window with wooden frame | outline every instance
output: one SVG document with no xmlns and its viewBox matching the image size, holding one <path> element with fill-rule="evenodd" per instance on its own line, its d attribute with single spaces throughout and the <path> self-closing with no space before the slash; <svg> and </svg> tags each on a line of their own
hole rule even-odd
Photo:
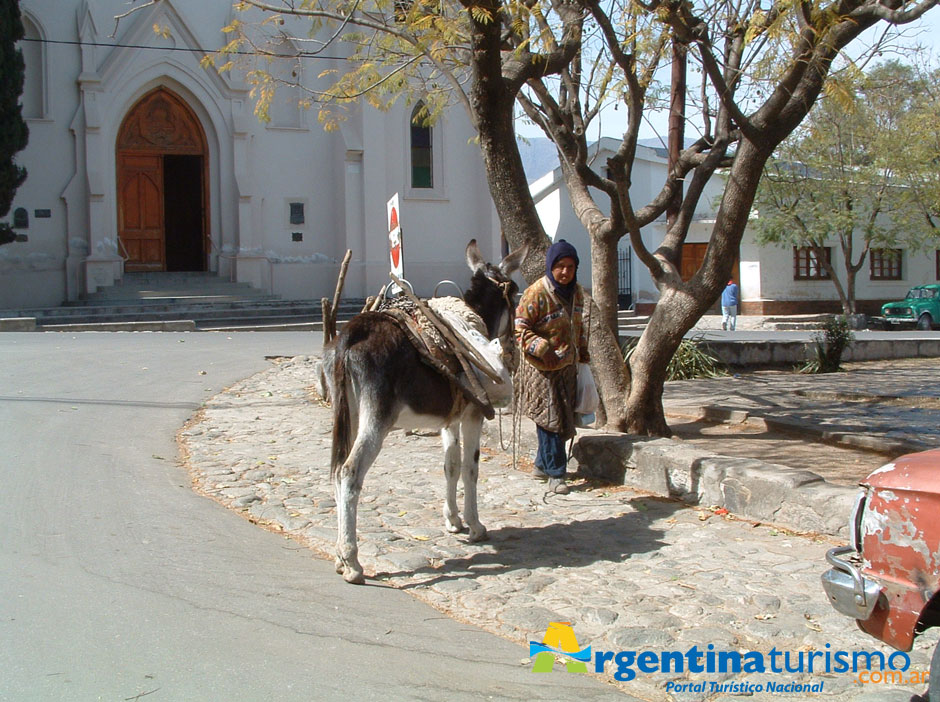
<svg viewBox="0 0 940 702">
<path fill-rule="evenodd" d="M 794 247 L 793 251 L 794 269 L 794 280 L 827 280 L 831 277 L 828 272 L 821 262 L 817 259 L 817 248 L 805 246 L 803 247 Z M 831 264 L 831 247 L 823 247 L 822 249 L 825 258 L 825 262 Z"/>
<path fill-rule="evenodd" d="M 870 280 L 902 280 L 902 249 L 872 248 L 869 253 L 870 267 Z"/>
</svg>

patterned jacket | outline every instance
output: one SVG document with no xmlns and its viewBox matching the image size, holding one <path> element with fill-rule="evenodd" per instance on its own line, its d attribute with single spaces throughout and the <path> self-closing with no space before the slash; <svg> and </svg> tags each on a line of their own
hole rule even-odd
<svg viewBox="0 0 940 702">
<path fill-rule="evenodd" d="M 587 346 L 587 340 L 583 327 L 583 313 L 585 294 L 580 285 L 576 285 L 570 315 L 562 301 L 554 291 L 546 275 L 525 289 L 516 311 L 515 320 L 515 336 L 525 359 L 540 371 L 554 371 L 579 362 L 587 363 L 590 359 Z"/>
</svg>

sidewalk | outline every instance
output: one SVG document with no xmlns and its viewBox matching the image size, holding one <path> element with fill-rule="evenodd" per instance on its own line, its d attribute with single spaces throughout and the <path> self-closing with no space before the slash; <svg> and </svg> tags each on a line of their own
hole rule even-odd
<svg viewBox="0 0 940 702">
<path fill-rule="evenodd" d="M 365 482 L 359 513 L 360 556 L 368 578 L 405 589 L 449 615 L 521 643 L 541 639 L 549 621 L 570 621 L 581 645 L 600 650 L 687 650 L 691 647 L 765 651 L 882 650 L 891 653 L 830 607 L 819 584 L 825 552 L 835 540 L 801 536 L 627 489 L 575 480 L 570 496 L 551 495 L 525 471 L 512 469 L 510 456 L 499 448 L 497 421 L 486 424 L 480 482 L 480 514 L 491 538 L 477 545 L 444 531 L 442 456 L 439 437 L 392 432 Z M 335 539 L 335 513 L 329 469 L 331 411 L 311 399 L 315 359 L 302 357 L 278 364 L 212 398 L 179 435 L 182 450 L 197 489 L 249 519 L 293 539 L 331 561 Z M 667 407 L 683 409 L 710 404 L 747 412 L 806 412 L 806 422 L 836 420 L 847 403 L 835 400 L 817 415 L 789 404 L 804 380 L 766 376 L 668 385 Z M 685 692 L 674 696 L 664 688 L 668 680 L 779 682 L 781 677 L 768 674 L 653 674 L 619 685 L 626 695 L 646 700 L 738 700 L 734 695 Z M 922 689 L 860 684 L 850 674 L 785 675 L 785 682 L 825 682 L 821 697 L 833 700 L 907 700 Z M 807 378 L 809 391 L 848 391 L 847 384 L 914 394 L 923 381 L 918 369 Z M 911 670 L 926 670 L 936 636 L 928 634 L 914 646 Z M 893 415 L 885 414 L 879 431 L 888 436 Z M 874 425 L 865 409 L 859 421 L 870 431 Z M 531 445 L 533 430 L 527 423 L 523 443 Z M 750 700 L 779 699 L 779 695 L 755 694 Z M 510 420 L 503 418 L 503 431 L 508 435 Z M 520 666 L 529 664 L 520 647 Z"/>
<path fill-rule="evenodd" d="M 664 406 L 667 412 L 696 415 L 703 410 L 717 419 L 729 419 L 735 412 L 739 422 L 747 416 L 763 418 L 769 425 L 889 454 L 917 451 L 940 446 L 940 363 L 935 359 L 898 359 L 890 361 L 844 364 L 845 372 L 813 375 L 779 371 L 756 372 L 724 378 L 666 383 Z"/>
</svg>

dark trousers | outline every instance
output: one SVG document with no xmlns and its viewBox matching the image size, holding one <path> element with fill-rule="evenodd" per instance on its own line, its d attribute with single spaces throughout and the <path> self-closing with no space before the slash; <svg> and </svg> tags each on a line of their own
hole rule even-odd
<svg viewBox="0 0 940 702">
<path fill-rule="evenodd" d="M 567 458 L 564 439 L 557 433 L 548 431 L 537 425 L 538 450 L 534 461 L 537 468 L 552 478 L 564 478 L 566 474 Z"/>
</svg>

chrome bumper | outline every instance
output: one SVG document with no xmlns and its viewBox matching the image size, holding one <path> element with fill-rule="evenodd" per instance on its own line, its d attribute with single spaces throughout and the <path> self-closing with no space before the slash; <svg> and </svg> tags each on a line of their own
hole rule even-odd
<svg viewBox="0 0 940 702">
<path fill-rule="evenodd" d="M 841 557 L 856 552 L 852 546 L 832 548 L 826 553 L 826 559 L 833 567 L 821 576 L 822 584 L 832 606 L 840 613 L 864 622 L 870 618 L 883 589 L 879 583 L 863 576 L 856 566 Z"/>
</svg>

